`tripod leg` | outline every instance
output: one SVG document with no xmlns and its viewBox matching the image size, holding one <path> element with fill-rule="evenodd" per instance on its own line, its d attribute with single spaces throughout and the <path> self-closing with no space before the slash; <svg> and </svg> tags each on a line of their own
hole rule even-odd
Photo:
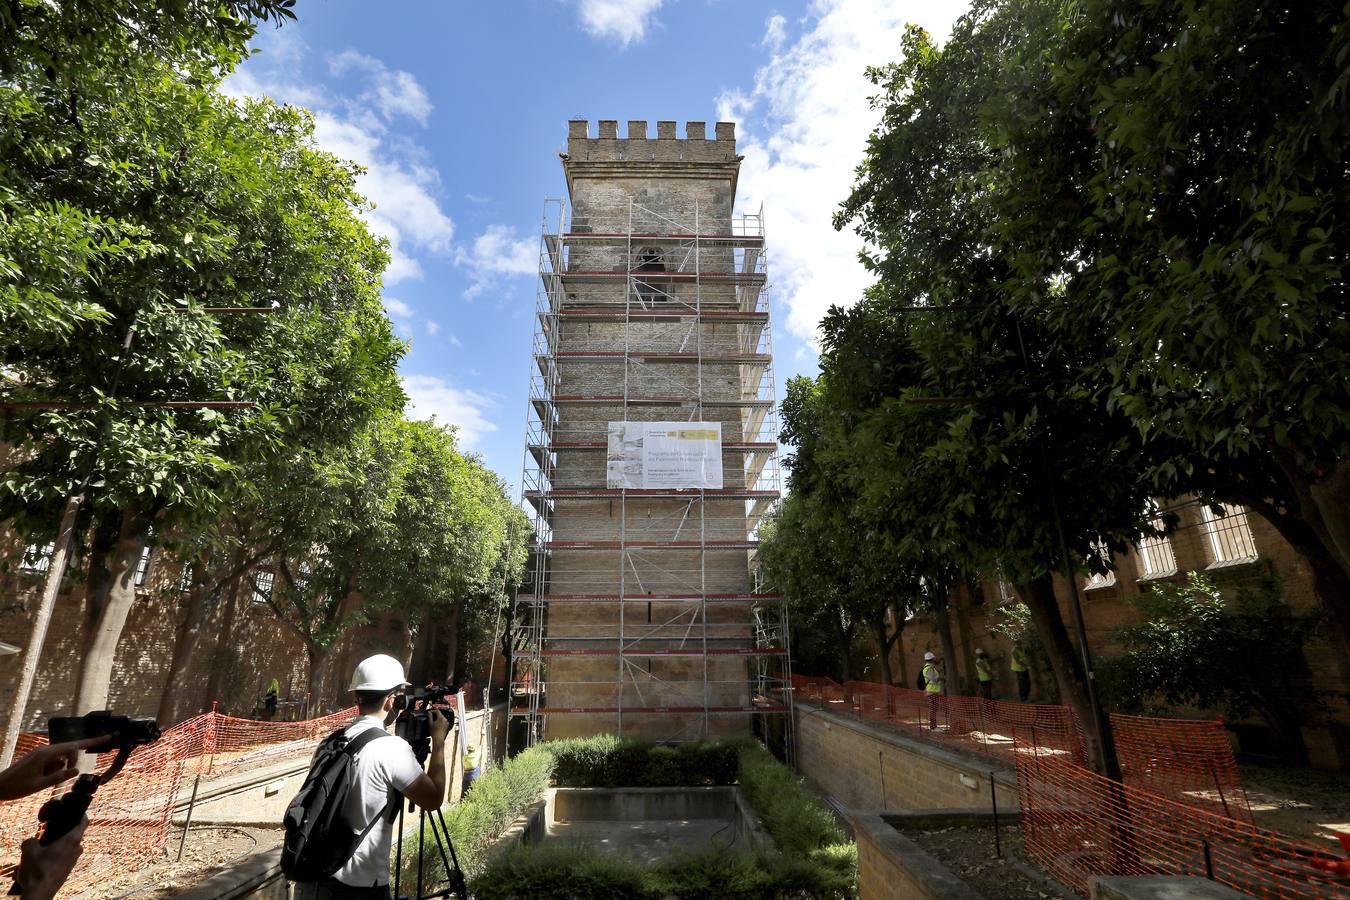
<svg viewBox="0 0 1350 900">
<path fill-rule="evenodd" d="M 401 796 L 398 800 L 398 821 L 394 876 L 394 883 L 393 900 L 400 900 L 401 864 L 403 836 L 404 812 Z"/>
<path fill-rule="evenodd" d="M 419 810 L 418 840 L 416 897 L 421 898 L 423 894 L 423 884 L 424 862 L 423 852 L 424 844 L 425 821 L 426 815 L 425 810 Z"/>
<path fill-rule="evenodd" d="M 444 834 L 444 847 L 442 854 L 451 888 L 461 900 L 468 900 L 467 886 L 463 872 L 458 861 L 448 827 L 445 822 L 442 810 L 438 808 L 434 813 L 433 820 L 439 817 L 440 827 Z M 445 863 L 444 857 L 445 850 L 448 850 L 450 861 Z"/>
</svg>

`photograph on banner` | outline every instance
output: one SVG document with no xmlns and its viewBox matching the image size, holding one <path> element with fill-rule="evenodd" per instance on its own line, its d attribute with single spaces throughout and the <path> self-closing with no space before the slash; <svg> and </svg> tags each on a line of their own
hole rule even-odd
<svg viewBox="0 0 1350 900">
<path fill-rule="evenodd" d="M 607 487 L 627 489 L 721 489 L 723 485 L 721 441 L 721 422 L 612 422 L 608 424 Z"/>
</svg>

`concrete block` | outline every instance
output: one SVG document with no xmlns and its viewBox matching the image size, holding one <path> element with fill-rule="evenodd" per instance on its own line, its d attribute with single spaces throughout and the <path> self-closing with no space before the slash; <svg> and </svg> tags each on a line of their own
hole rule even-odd
<svg viewBox="0 0 1350 900">
<path fill-rule="evenodd" d="M 1098 876 L 1089 879 L 1089 900 L 1238 900 L 1248 896 L 1224 885 L 1206 879 L 1195 877 L 1167 876 L 1105 877 Z"/>
</svg>

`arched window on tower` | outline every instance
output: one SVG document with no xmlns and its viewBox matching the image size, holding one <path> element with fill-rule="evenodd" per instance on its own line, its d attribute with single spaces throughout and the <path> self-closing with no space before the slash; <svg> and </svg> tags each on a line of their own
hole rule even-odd
<svg viewBox="0 0 1350 900">
<path fill-rule="evenodd" d="M 659 300 L 669 300 L 668 294 L 660 289 L 653 283 L 641 277 L 641 273 L 653 273 L 666 271 L 661 252 L 655 248 L 645 247 L 639 251 L 635 271 L 639 274 L 635 281 L 635 290 L 638 296 L 640 305 L 646 307 Z"/>
</svg>

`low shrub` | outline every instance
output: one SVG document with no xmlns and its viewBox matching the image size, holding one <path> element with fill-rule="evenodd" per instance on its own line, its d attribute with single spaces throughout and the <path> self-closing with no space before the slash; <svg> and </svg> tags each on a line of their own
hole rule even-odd
<svg viewBox="0 0 1350 900">
<path fill-rule="evenodd" d="M 736 783 L 739 761 L 738 745 L 714 741 L 686 743 L 668 746 L 607 735 L 593 737 L 552 741 L 542 745 L 555 759 L 554 780 L 559 787 L 649 787 L 727 785 Z"/>
<path fill-rule="evenodd" d="M 534 848 L 514 847 L 502 850 L 471 884 L 475 900 L 522 900 L 526 898 L 631 898 L 635 900 L 686 900 L 714 897 L 724 900 L 776 900 L 780 898 L 817 898 L 821 900 L 845 900 L 853 895 L 852 877 L 840 877 L 837 871 L 777 852 L 752 856 L 723 851 L 682 854 L 656 864 L 635 863 L 592 848 L 561 844 Z"/>
<path fill-rule="evenodd" d="M 553 756 L 539 748 L 530 748 L 491 769 L 475 782 L 470 792 L 458 803 L 444 809 L 444 819 L 463 871 L 471 877 L 483 867 L 487 850 L 530 804 L 541 798 L 549 786 L 554 764 Z M 410 829 L 406 827 L 401 876 L 405 883 L 414 883 L 416 876 L 417 818 Z M 445 871 L 434 848 L 434 837 L 429 826 L 425 826 L 425 876 L 432 884 L 444 881 Z"/>
</svg>

